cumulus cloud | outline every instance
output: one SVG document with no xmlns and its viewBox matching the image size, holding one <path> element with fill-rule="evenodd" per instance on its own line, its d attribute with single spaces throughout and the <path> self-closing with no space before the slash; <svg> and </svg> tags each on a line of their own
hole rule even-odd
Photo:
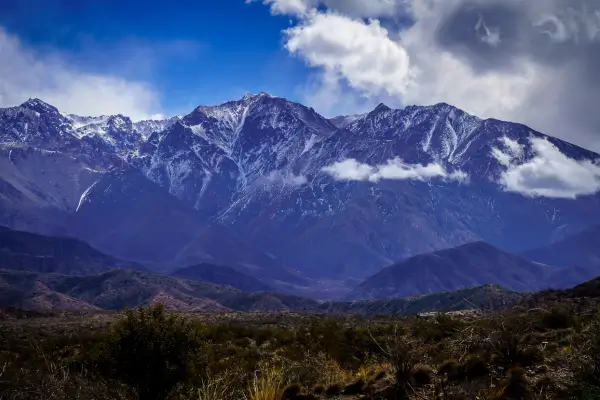
<svg viewBox="0 0 600 400">
<path fill-rule="evenodd" d="M 0 97 L 0 107 L 4 107 L 17 105 L 34 96 L 55 106 L 64 112 L 85 115 L 115 114 L 119 113 L 129 116 L 134 120 L 144 119 L 160 114 L 160 105 L 158 93 L 148 84 L 126 79 L 116 76 L 88 73 L 71 66 L 59 53 L 50 54 L 37 52 L 24 45 L 16 36 L 12 35 L 0 27 Z"/>
<path fill-rule="evenodd" d="M 517 192 L 529 197 L 544 197 L 574 199 L 580 196 L 595 194 L 600 191 L 600 165 L 588 160 L 579 161 L 570 158 L 563 154 L 558 148 L 545 138 L 530 137 L 532 156 L 529 160 L 523 161 L 522 158 L 524 150 L 522 146 L 508 138 L 504 138 L 503 145 L 504 149 L 493 148 L 493 155 L 506 167 L 500 178 L 500 183 L 506 191 Z"/>
<path fill-rule="evenodd" d="M 370 99 L 374 105 L 390 97 L 401 105 L 447 102 L 476 115 L 522 122 L 544 132 L 592 149 L 600 150 L 600 114 L 595 111 L 600 95 L 600 4 L 597 0 L 418 0 L 393 1 L 355 0 L 350 2 L 318 0 L 264 0 L 274 13 L 285 13 L 295 17 L 293 26 L 284 32 L 285 46 L 291 54 L 299 56 L 324 77 L 320 80 L 328 87 L 316 96 L 307 96 L 306 101 L 324 103 L 324 93 L 336 93 L 332 85 L 349 86 L 344 95 L 328 96 L 327 101 L 334 104 L 337 99 L 350 106 L 346 113 L 361 111 L 350 107 L 363 101 L 348 102 L 348 96 Z"/>
<path fill-rule="evenodd" d="M 389 38 L 387 30 L 375 19 L 365 23 L 336 14 L 313 13 L 303 23 L 286 31 L 287 40 L 286 47 L 290 52 L 302 56 L 311 66 L 320 67 L 333 76 L 343 76 L 352 87 L 372 94 L 386 93 L 392 95 L 400 95 L 407 91 L 411 77 L 408 53 Z"/>
<path fill-rule="evenodd" d="M 344 181 L 363 181 L 378 182 L 382 180 L 408 180 L 427 181 L 435 179 L 463 181 L 469 180 L 465 172 L 460 171 L 448 172 L 442 165 L 435 163 L 431 163 L 427 165 L 417 164 L 408 164 L 399 158 L 395 158 L 382 165 L 374 166 L 361 163 L 354 159 L 347 159 L 323 168 L 322 171 L 332 176 L 334 179 Z"/>
</svg>

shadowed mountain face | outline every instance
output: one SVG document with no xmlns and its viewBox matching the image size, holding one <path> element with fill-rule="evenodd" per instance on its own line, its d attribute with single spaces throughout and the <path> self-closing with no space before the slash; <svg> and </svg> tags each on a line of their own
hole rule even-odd
<svg viewBox="0 0 600 400">
<path fill-rule="evenodd" d="M 200 264 L 177 270 L 171 273 L 172 276 L 189 280 L 200 281 L 223 285 L 228 285 L 246 292 L 252 292 L 269 291 L 273 290 L 269 286 L 250 276 L 239 272 L 230 267 L 207 264 Z"/>
<path fill-rule="evenodd" d="M 600 274 L 600 227 L 596 226 L 565 238 L 549 245 L 522 253 L 522 256 L 531 260 L 559 267 L 561 269 L 548 279 L 548 287 L 556 289 L 566 289 L 596 277 Z"/>
<path fill-rule="evenodd" d="M 144 269 L 140 264 L 123 261 L 111 256 L 107 256 L 83 242 L 75 239 L 62 237 L 51 237 L 14 230 L 0 226 L 0 269 L 4 269 L 48 273 L 55 273 L 71 275 L 84 275 L 97 273 L 119 268 Z"/>
<path fill-rule="evenodd" d="M 315 307 L 319 303 L 297 297 L 271 293 L 261 293 L 255 294 L 242 292 L 229 286 L 224 286 L 203 282 L 184 280 L 173 277 L 132 270 L 114 270 L 97 275 L 81 276 L 72 276 L 0 270 L 0 306 L 4 307 L 13 306 L 25 308 L 55 308 L 120 310 L 159 302 L 165 304 L 169 309 L 181 311 L 274 311 L 301 310 Z"/>
<path fill-rule="evenodd" d="M 547 279 L 557 272 L 556 268 L 533 262 L 519 256 L 507 253 L 481 241 L 454 248 L 413 257 L 385 269 L 363 282 L 349 295 L 348 299 L 379 299 L 416 296 L 427 294 L 452 291 L 491 283 L 517 292 L 531 292 L 545 288 Z"/>
<path fill-rule="evenodd" d="M 588 270 L 596 275 L 600 275 L 600 226 L 596 226 L 581 232 L 570 236 L 544 247 L 527 251 L 521 255 L 533 260 L 560 267 L 569 267 L 576 266 Z"/>
<path fill-rule="evenodd" d="M 331 298 L 343 294 L 344 289 L 394 263 L 416 255 L 482 240 L 510 252 L 545 246 L 574 233 L 600 224 L 599 201 L 597 194 L 568 198 L 531 197 L 503 190 L 502 174 L 541 156 L 531 140 L 538 139 L 572 162 L 595 161 L 598 155 L 516 124 L 494 120 L 482 120 L 446 104 L 392 110 L 383 105 L 364 115 L 326 120 L 312 109 L 262 93 L 212 107 L 199 107 L 181 118 L 134 123 L 126 116 L 84 117 L 63 114 L 38 99 L 0 111 L 0 224 L 16 229 L 76 237 L 109 254 L 138 261 L 166 271 L 202 263 L 227 265 L 267 283 L 270 287 L 295 293 L 327 293 Z M 342 282 L 337 290 L 326 291 L 322 282 Z M 439 289 L 451 289 L 455 286 L 440 284 Z"/>
</svg>

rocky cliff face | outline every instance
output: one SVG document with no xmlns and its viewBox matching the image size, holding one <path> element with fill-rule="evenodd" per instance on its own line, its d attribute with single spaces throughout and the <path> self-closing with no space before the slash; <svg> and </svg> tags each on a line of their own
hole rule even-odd
<svg viewBox="0 0 600 400">
<path fill-rule="evenodd" d="M 578 165 L 595 166 L 599 155 L 508 121 L 482 120 L 447 104 L 393 110 L 382 104 L 368 114 L 329 121 L 303 105 L 263 93 L 212 107 L 198 107 L 189 114 L 163 121 L 133 122 L 125 116 L 82 117 L 64 114 L 39 100 L 31 100 L 20 106 L 0 110 L 0 224 L 45 233 L 65 232 L 83 238 L 103 250 L 133 259 L 183 266 L 204 261 L 218 263 L 232 260 L 245 271 L 267 276 L 293 286 L 309 284 L 307 279 L 346 281 L 349 285 L 407 257 L 481 239 L 511 252 L 544 245 L 600 222 L 599 197 L 551 176 L 544 182 L 543 163 L 550 155 Z M 527 171 L 542 161 L 542 175 L 529 182 Z"/>
</svg>

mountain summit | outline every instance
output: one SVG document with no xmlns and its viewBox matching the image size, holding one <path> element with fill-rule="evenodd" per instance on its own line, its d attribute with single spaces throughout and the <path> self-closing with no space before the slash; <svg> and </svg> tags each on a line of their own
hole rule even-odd
<svg viewBox="0 0 600 400">
<path fill-rule="evenodd" d="M 328 282 L 337 281 L 348 287 L 407 257 L 482 240 L 505 250 L 515 252 L 543 246 L 600 223 L 599 197 L 581 184 L 573 185 L 556 170 L 537 170 L 533 180 L 526 172 L 552 158 L 566 165 L 594 165 L 599 155 L 515 123 L 480 119 L 450 105 L 412 106 L 397 110 L 381 105 L 367 114 L 328 120 L 309 107 L 261 92 L 215 106 L 199 106 L 186 115 L 160 121 L 134 121 L 123 115 L 92 117 L 66 115 L 37 99 L 0 111 L 0 225 L 47 234 L 67 234 L 86 240 L 98 249 L 120 257 L 159 264 L 161 268 L 175 268 L 204 263 L 227 265 L 265 280 L 272 287 L 297 292 L 310 286 L 330 297 L 334 295 Z"/>
</svg>

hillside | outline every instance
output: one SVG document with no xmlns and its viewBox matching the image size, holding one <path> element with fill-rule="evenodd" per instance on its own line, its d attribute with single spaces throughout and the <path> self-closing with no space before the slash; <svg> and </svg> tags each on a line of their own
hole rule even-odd
<svg viewBox="0 0 600 400">
<path fill-rule="evenodd" d="M 172 276 L 189 280 L 202 281 L 222 285 L 228 285 L 246 292 L 252 292 L 271 291 L 272 289 L 267 285 L 249 275 L 241 273 L 231 267 L 207 264 L 201 264 L 179 269 L 171 273 Z"/>
<path fill-rule="evenodd" d="M 543 288 L 545 280 L 555 272 L 557 268 L 535 263 L 521 257 L 500 250 L 484 242 L 476 242 L 453 248 L 416 256 L 386 268 L 363 282 L 348 296 L 349 300 L 398 298 L 453 291 L 471 287 L 490 284 L 499 285 L 509 290 L 521 292 L 535 291 Z"/>
<path fill-rule="evenodd" d="M 324 303 L 319 307 L 319 311 L 337 314 L 353 313 L 370 315 L 418 314 L 432 312 L 449 312 L 471 310 L 475 310 L 484 312 L 505 310 L 525 298 L 525 295 L 510 291 L 495 285 L 486 285 L 477 287 L 459 290 L 454 292 L 438 293 L 409 298 L 400 298 L 385 300 L 370 300 L 350 302 L 334 302 Z"/>
<path fill-rule="evenodd" d="M 0 227 L 0 269 L 6 269 L 13 270 L 71 275 L 88 275 L 121 268 L 134 269 L 145 269 L 139 264 L 120 260 L 102 253 L 86 243 L 76 239 L 64 237 L 52 237 L 14 230 L 4 227 Z"/>
<path fill-rule="evenodd" d="M 185 312 L 207 311 L 211 312 L 228 311 L 260 312 L 275 311 L 289 311 L 302 313 L 353 314 L 376 315 L 405 314 L 471 310 L 490 311 L 506 309 L 523 296 L 493 285 L 489 285 L 447 293 L 441 293 L 405 299 L 351 302 L 327 302 L 319 303 L 308 299 L 269 292 L 248 293 L 226 286 L 131 270 L 115 270 L 97 275 L 83 276 L 68 276 L 56 274 L 40 274 L 16 271 L 0 270 L 0 307 L 13 307 L 36 310 L 56 309 L 61 310 L 75 309 L 82 310 L 120 310 L 162 302 L 171 310 Z"/>
<path fill-rule="evenodd" d="M 115 270 L 96 275 L 84 276 L 72 276 L 0 270 L 0 307 L 43 308 L 69 308 L 119 310 L 161 302 L 170 309 L 180 311 L 286 311 L 291 309 L 298 310 L 313 308 L 318 304 L 314 301 L 286 295 L 265 292 L 256 294 L 242 292 L 229 286 L 224 286 L 131 270 Z M 43 303 L 40 299 L 60 299 L 53 302 L 48 300 Z"/>
</svg>

